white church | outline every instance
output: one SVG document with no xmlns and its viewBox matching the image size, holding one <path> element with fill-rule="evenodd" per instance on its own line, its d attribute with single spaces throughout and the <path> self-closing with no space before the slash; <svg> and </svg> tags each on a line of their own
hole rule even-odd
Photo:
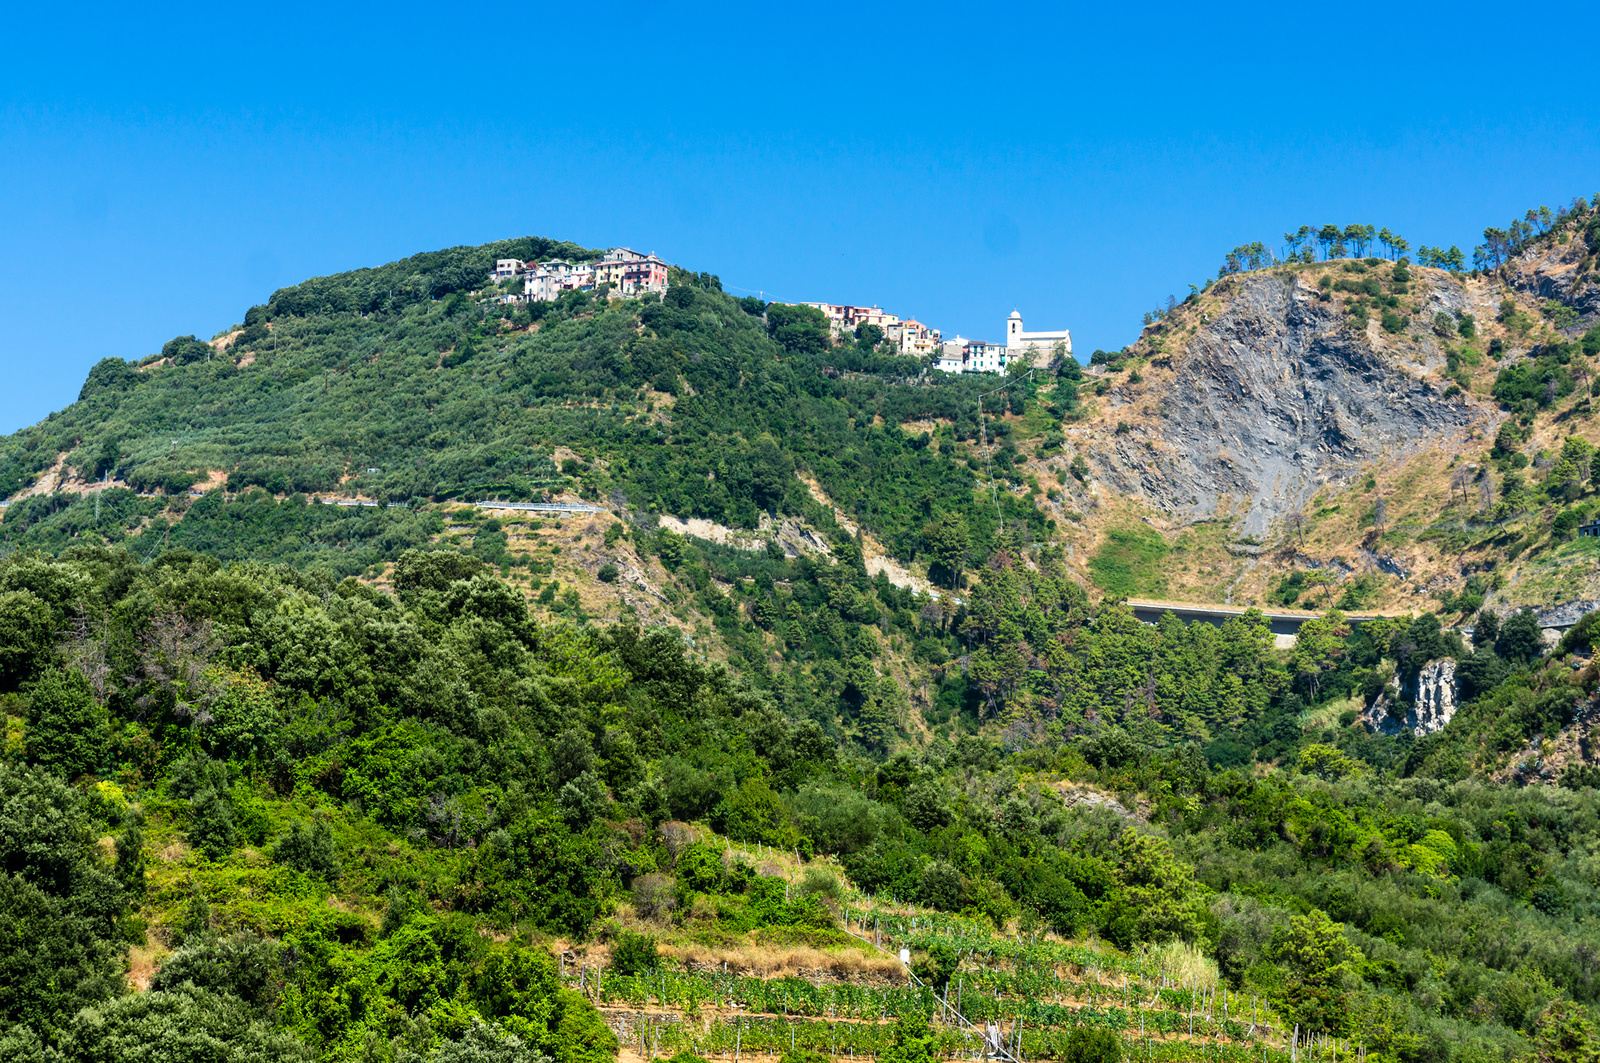
<svg viewBox="0 0 1600 1063">
<path fill-rule="evenodd" d="M 1010 363 L 1020 360 L 1029 365 L 1046 365 L 1059 347 L 1066 356 L 1072 355 L 1070 330 L 1031 332 L 1025 331 L 1022 315 L 1015 308 L 1006 320 L 1006 341 L 1004 345 L 991 344 L 985 341 L 965 339 L 959 335 L 943 343 L 935 367 L 942 371 L 952 373 L 975 372 L 1004 372 Z"/>
</svg>

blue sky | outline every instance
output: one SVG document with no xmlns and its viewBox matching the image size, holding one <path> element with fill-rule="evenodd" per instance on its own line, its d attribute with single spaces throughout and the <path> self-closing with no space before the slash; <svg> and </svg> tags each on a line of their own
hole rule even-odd
<svg viewBox="0 0 1600 1063">
<path fill-rule="evenodd" d="M 1132 341 L 1143 311 L 1213 274 L 1227 248 L 1311 222 L 1386 224 L 1417 244 L 1461 244 L 1530 207 L 1600 192 L 1600 107 L 1562 40 L 1591 40 L 1599 17 L 1580 5 L 1398 5 L 1381 11 L 1309 5 L 733 6 L 618 3 L 606 5 L 212 5 L 147 14 L 125 6 L 19 7 L 0 43 L 0 432 L 15 430 L 70 402 L 96 359 L 145 355 L 176 334 L 212 335 L 283 284 L 444 246 L 531 234 L 646 250 L 773 299 L 872 302 L 954 333 L 994 339 L 1014 305 L 1033 329 L 1072 328 L 1079 356 Z"/>
</svg>

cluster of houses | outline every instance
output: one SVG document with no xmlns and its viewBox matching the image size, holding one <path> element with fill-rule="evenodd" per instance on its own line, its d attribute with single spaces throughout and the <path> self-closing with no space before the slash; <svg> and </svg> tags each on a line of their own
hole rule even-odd
<svg viewBox="0 0 1600 1063">
<path fill-rule="evenodd" d="M 639 253 L 627 248 L 615 248 L 606 252 L 599 261 L 588 263 L 571 263 L 555 259 L 540 263 L 511 259 L 499 259 L 490 278 L 492 284 L 520 278 L 523 282 L 522 296 L 510 293 L 500 297 L 501 302 L 553 302 L 564 292 L 575 290 L 592 291 L 603 285 L 623 295 L 665 291 L 668 285 L 668 265 L 656 255 Z"/>
<path fill-rule="evenodd" d="M 836 342 L 864 325 L 876 326 L 902 355 L 931 359 L 933 367 L 948 373 L 985 372 L 1003 373 L 1014 362 L 1041 366 L 1056 357 L 1069 357 L 1072 351 L 1070 331 L 1025 332 L 1020 312 L 1013 310 L 1005 322 L 1006 343 L 1000 344 L 958 336 L 944 341 L 940 331 L 913 319 L 902 319 L 879 308 L 814 302 L 800 304 L 822 311 Z M 499 297 L 501 302 L 551 302 L 571 290 L 591 291 L 604 286 L 622 296 L 667 291 L 669 266 L 657 256 L 621 247 L 608 250 L 598 261 L 578 264 L 553 259 L 541 263 L 499 258 L 489 281 L 523 280 L 523 294 L 508 293 Z"/>
<path fill-rule="evenodd" d="M 932 358 L 934 367 L 946 373 L 983 372 L 1003 373 L 1011 363 L 1021 360 L 1030 365 L 1044 365 L 1052 358 L 1070 356 L 1072 351 L 1070 330 L 1031 332 L 1025 330 L 1020 312 L 1014 310 L 1006 321 L 1006 342 L 1002 344 L 956 336 L 945 341 L 940 331 L 912 319 L 902 320 L 874 305 L 870 307 L 809 302 L 800 304 L 818 309 L 828 320 L 831 333 L 836 341 L 863 325 L 875 325 L 881 329 L 885 338 L 896 344 L 901 355 Z"/>
<path fill-rule="evenodd" d="M 930 328 L 914 319 L 902 320 L 876 306 L 867 307 L 813 302 L 799 304 L 818 309 L 827 318 L 832 336 L 837 341 L 847 334 L 853 334 L 861 325 L 872 325 L 881 329 L 885 338 L 894 343 L 902 354 L 916 356 L 930 356 L 938 349 L 941 337 L 939 330 Z"/>
</svg>

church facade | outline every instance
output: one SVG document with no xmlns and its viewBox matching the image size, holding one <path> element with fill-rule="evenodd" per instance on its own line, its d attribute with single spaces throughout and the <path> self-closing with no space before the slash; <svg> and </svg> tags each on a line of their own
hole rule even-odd
<svg viewBox="0 0 1600 1063">
<path fill-rule="evenodd" d="M 1025 332 L 1020 312 L 1014 309 L 1006 322 L 1006 343 L 994 344 L 979 340 L 971 340 L 958 336 L 942 343 L 939 356 L 933 366 L 946 373 L 982 372 L 1004 372 L 1011 363 L 1020 361 L 1029 366 L 1045 366 L 1059 351 L 1070 358 L 1072 350 L 1070 331 Z"/>
<path fill-rule="evenodd" d="M 1030 365 L 1044 365 L 1059 345 L 1064 349 L 1064 354 L 1072 354 L 1072 342 L 1069 330 L 1033 332 L 1025 331 L 1022 316 L 1015 308 L 1006 320 L 1006 345 L 1010 359 L 1026 358 Z"/>
</svg>

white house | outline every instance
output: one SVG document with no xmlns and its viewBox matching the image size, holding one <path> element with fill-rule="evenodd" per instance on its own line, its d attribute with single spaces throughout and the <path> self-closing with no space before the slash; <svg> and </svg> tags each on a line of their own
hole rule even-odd
<svg viewBox="0 0 1600 1063">
<path fill-rule="evenodd" d="M 955 373 L 972 372 L 1003 372 L 1010 360 L 1007 347 L 980 340 L 971 340 L 958 335 L 952 339 L 943 343 L 936 367 L 942 371 Z"/>
<path fill-rule="evenodd" d="M 958 336 L 952 340 L 941 343 L 939 356 L 934 366 L 941 371 L 949 373 L 960 373 L 964 371 L 965 340 Z"/>
<path fill-rule="evenodd" d="M 528 270 L 524 276 L 524 298 L 530 302 L 553 302 L 559 297 L 561 290 L 561 275 L 559 271 L 553 270 L 547 265 L 540 265 Z"/>
<path fill-rule="evenodd" d="M 1038 332 L 1024 332 L 1023 319 L 1018 310 L 1014 309 L 1006 321 L 1006 345 L 1010 359 L 1024 358 L 1031 364 L 1045 364 L 1058 344 L 1063 346 L 1066 354 L 1070 355 L 1072 350 L 1070 330 Z"/>
</svg>

